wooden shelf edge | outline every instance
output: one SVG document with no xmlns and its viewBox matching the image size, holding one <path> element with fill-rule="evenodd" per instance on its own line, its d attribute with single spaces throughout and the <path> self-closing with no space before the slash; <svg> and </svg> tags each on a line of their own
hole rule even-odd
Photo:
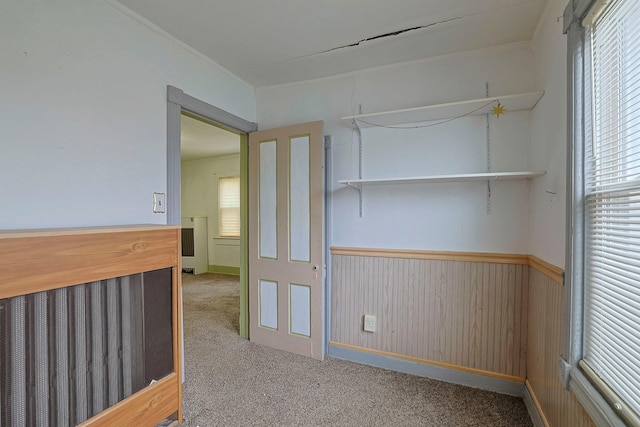
<svg viewBox="0 0 640 427">
<path fill-rule="evenodd" d="M 351 186 L 359 184 L 386 184 L 444 182 L 482 181 L 505 180 L 532 179 L 547 174 L 543 171 L 524 171 L 520 172 L 505 172 L 462 174 L 440 175 L 411 177 L 391 178 L 369 179 L 338 180 L 338 183 Z"/>
</svg>

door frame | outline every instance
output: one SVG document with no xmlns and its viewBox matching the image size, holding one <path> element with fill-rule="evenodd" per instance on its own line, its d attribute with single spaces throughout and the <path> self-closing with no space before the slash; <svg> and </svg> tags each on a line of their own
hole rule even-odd
<svg viewBox="0 0 640 427">
<path fill-rule="evenodd" d="M 241 337 L 248 338 L 249 334 L 248 275 L 248 145 L 248 133 L 256 131 L 258 127 L 256 123 L 250 122 L 212 105 L 184 93 L 181 89 L 168 85 L 167 90 L 167 186 L 166 205 L 167 225 L 181 225 L 181 155 L 180 151 L 181 141 L 181 113 L 186 112 L 222 126 L 228 130 L 241 136 L 240 159 L 241 201 L 240 263 L 240 317 L 239 328 Z"/>
</svg>

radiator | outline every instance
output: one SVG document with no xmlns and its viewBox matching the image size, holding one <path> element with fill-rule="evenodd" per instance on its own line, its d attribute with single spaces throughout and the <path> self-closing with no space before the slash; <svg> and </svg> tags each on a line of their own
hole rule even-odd
<svg viewBox="0 0 640 427">
<path fill-rule="evenodd" d="M 182 239 L 181 244 L 182 242 L 182 257 L 194 257 L 194 228 L 182 228 L 182 233 L 181 235 Z"/>
<path fill-rule="evenodd" d="M 0 300 L 0 425 L 13 427 L 36 426 L 72 426 L 86 420 L 145 387 L 150 380 L 145 374 L 145 350 L 150 353 L 159 350 L 145 348 L 145 298 L 153 301 L 152 292 L 166 293 L 166 286 L 145 286 L 147 272 L 133 275 L 4 299 Z M 169 347 L 159 369 L 151 371 L 168 373 L 172 371 L 172 348 Z M 163 327 L 171 323 L 170 270 L 169 275 L 169 311 L 167 316 L 166 302 L 154 315 L 162 314 L 165 319 Z"/>
<path fill-rule="evenodd" d="M 182 227 L 182 269 L 191 271 L 196 275 L 208 272 L 208 246 L 207 223 L 207 217 L 182 217 L 181 221 Z"/>
</svg>

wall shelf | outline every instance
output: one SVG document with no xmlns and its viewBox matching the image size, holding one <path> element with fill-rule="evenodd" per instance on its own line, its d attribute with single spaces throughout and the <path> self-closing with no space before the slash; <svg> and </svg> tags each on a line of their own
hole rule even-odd
<svg viewBox="0 0 640 427">
<path fill-rule="evenodd" d="M 517 180 L 532 179 L 546 174 L 546 172 L 536 171 L 524 171 L 522 172 L 494 172 L 466 174 L 437 175 L 413 177 L 370 179 L 338 180 L 339 183 L 352 187 L 358 188 L 363 185 L 390 184 L 429 183 L 457 182 L 468 181 L 486 181 L 491 182 L 505 180 Z"/>
<path fill-rule="evenodd" d="M 362 128 L 374 126 L 386 126 L 444 119 L 462 116 L 489 114 L 498 100 L 505 108 L 505 112 L 528 110 L 534 107 L 543 95 L 542 91 L 490 97 L 477 99 L 431 105 L 372 113 L 361 114 L 342 117 L 342 120 L 353 122 L 357 126 Z"/>
<path fill-rule="evenodd" d="M 541 91 L 520 93 L 489 97 L 489 87 L 487 82 L 485 88 L 487 97 L 483 98 L 378 112 L 346 116 L 341 118 L 356 129 L 358 134 L 358 179 L 341 180 L 337 182 L 357 190 L 359 197 L 359 215 L 363 217 L 363 197 L 364 187 L 368 185 L 394 184 L 435 183 L 470 181 L 485 181 L 487 185 L 487 214 L 490 214 L 491 187 L 493 182 L 499 180 L 529 180 L 546 174 L 542 171 L 491 172 L 491 165 L 490 116 L 493 112 L 494 107 L 503 106 L 502 113 L 530 110 L 535 106 L 545 93 Z M 363 128 L 372 127 L 388 127 L 394 129 L 411 129 L 432 126 L 447 123 L 454 120 L 477 115 L 484 115 L 486 122 L 486 172 L 478 173 L 382 178 L 365 179 L 362 175 L 363 165 Z M 412 125 L 418 122 L 434 122 L 424 125 Z"/>
</svg>

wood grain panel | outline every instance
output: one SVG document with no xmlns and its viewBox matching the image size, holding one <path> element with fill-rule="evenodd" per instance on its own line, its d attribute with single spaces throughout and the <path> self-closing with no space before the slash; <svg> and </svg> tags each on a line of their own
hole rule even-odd
<svg viewBox="0 0 640 427">
<path fill-rule="evenodd" d="M 531 268 L 529 273 L 530 277 L 529 296 L 529 314 L 527 372 L 527 386 L 544 420 L 552 427 L 570 426 L 580 427 L 595 426 L 573 394 L 563 388 L 558 378 L 558 361 L 562 350 L 563 330 L 563 287 L 548 274 L 548 269 L 539 270 L 535 268 Z"/>
<path fill-rule="evenodd" d="M 515 377 L 523 379 L 526 374 L 528 263 L 514 264 L 396 257 L 333 255 L 332 257 L 332 313 L 331 338 L 334 342 L 396 355 Z M 363 332 L 363 314 L 374 314 L 377 318 L 377 333 Z"/>
<path fill-rule="evenodd" d="M 154 270 L 178 265 L 179 228 L 168 226 L 136 226 L 115 228 L 13 232 L 0 232 L 0 299 L 25 294 L 138 273 L 143 265 L 146 271 Z"/>
<path fill-rule="evenodd" d="M 125 399 L 79 425 L 79 427 L 124 426 L 152 426 L 158 424 L 175 412 L 179 402 L 178 383 L 180 382 L 177 374 L 173 373 L 166 377 Z"/>
</svg>

